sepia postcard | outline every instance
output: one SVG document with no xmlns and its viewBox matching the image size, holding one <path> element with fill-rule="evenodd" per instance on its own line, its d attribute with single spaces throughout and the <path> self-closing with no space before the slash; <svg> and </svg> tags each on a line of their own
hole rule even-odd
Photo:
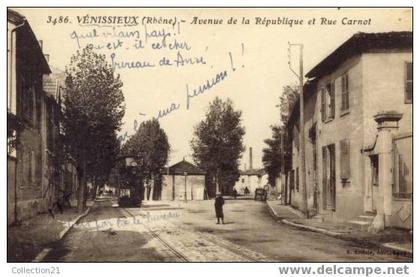
<svg viewBox="0 0 420 277">
<path fill-rule="evenodd" d="M 185 8 L 93 7 L 7 7 L 7 262 L 160 262 L 164 263 L 211 262 L 264 263 L 322 262 L 326 263 L 395 262 L 411 263 L 413 259 L 413 115 L 413 8 Z M 350 267 L 334 267 L 334 274 L 355 274 Z M 295 274 L 296 267 L 280 267 L 280 275 Z M 324 265 L 313 269 L 312 274 L 329 274 Z M 388 274 L 408 270 L 402 265 L 389 268 Z M 40 273 L 56 274 L 59 268 L 39 268 Z M 14 274 L 28 273 L 28 267 L 14 267 Z M 378 274 L 373 268 L 364 268 L 363 275 Z"/>
</svg>

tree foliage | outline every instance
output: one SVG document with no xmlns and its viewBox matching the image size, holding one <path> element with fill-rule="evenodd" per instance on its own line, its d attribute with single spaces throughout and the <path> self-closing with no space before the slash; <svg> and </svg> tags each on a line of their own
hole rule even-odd
<svg viewBox="0 0 420 277">
<path fill-rule="evenodd" d="M 128 155 L 135 156 L 137 160 L 137 164 L 139 164 L 141 168 L 142 177 L 148 181 L 153 178 L 154 184 L 154 197 L 156 198 L 159 194 L 161 188 L 161 184 L 159 174 L 167 162 L 169 154 L 170 147 L 166 133 L 160 126 L 158 119 L 153 119 L 141 123 L 135 134 L 123 145 L 122 150 L 123 155 Z"/>
<path fill-rule="evenodd" d="M 272 132 L 272 137 L 265 140 L 264 141 L 267 147 L 263 149 L 263 157 L 262 159 L 265 170 L 268 174 L 268 179 L 269 183 L 273 186 L 275 185 L 276 179 L 279 175 L 281 171 L 283 165 L 288 154 L 288 145 L 285 141 L 281 142 L 282 136 L 284 140 L 287 136 L 281 134 L 285 132 L 287 121 L 292 111 L 295 104 L 299 98 L 299 91 L 297 85 L 288 85 L 283 87 L 282 95 L 280 97 L 280 114 L 281 118 L 280 125 L 271 126 Z M 283 149 L 281 148 L 283 145 Z"/>
<path fill-rule="evenodd" d="M 123 84 L 103 55 L 95 53 L 91 47 L 88 46 L 81 51 L 77 51 L 71 58 L 70 64 L 66 68 L 65 90 L 64 100 L 63 129 L 65 136 L 66 149 L 76 162 L 81 180 L 78 208 L 85 208 L 86 182 L 96 178 L 103 179 L 109 172 L 115 159 L 115 154 L 119 146 L 115 135 L 121 126 L 121 121 L 125 113 L 124 97 L 121 89 Z"/>
<path fill-rule="evenodd" d="M 132 155 L 136 156 L 138 160 L 138 164 L 142 164 L 143 169 L 147 172 L 157 174 L 165 165 L 168 159 L 170 147 L 166 133 L 160 126 L 158 119 L 152 119 L 141 123 L 135 134 L 122 146 L 122 153 L 125 155 Z"/>
<path fill-rule="evenodd" d="M 281 123 L 281 127 L 285 127 L 288 118 L 294 106 L 294 105 L 299 98 L 299 91 L 297 86 L 295 85 L 288 85 L 283 87 L 283 91 L 281 96 L 280 97 L 280 107 Z"/>
<path fill-rule="evenodd" d="M 276 179 L 279 174 L 280 174 L 283 161 L 282 151 L 281 148 L 282 144 L 281 140 L 282 138 L 282 129 L 278 126 L 271 126 L 272 132 L 272 137 L 263 141 L 269 146 L 263 149 L 263 155 L 262 160 L 265 170 L 268 174 L 268 182 L 274 187 Z"/>
<path fill-rule="evenodd" d="M 229 99 L 225 101 L 215 97 L 215 101 L 211 102 L 207 112 L 205 118 L 194 127 L 193 138 L 191 142 L 191 146 L 193 151 L 193 159 L 200 167 L 206 171 L 210 179 L 216 178 L 219 185 L 219 189 L 225 188 L 225 192 L 229 192 L 234 183 L 239 178 L 239 162 L 244 150 L 243 141 L 243 137 L 245 130 L 241 123 L 241 111 L 234 109 L 232 101 Z"/>
</svg>

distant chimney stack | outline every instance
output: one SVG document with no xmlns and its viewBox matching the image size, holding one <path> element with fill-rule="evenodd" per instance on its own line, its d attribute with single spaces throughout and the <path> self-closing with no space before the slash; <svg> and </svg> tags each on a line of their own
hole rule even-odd
<svg viewBox="0 0 420 277">
<path fill-rule="evenodd" d="M 253 168 L 253 160 L 252 151 L 252 147 L 249 147 L 249 169 L 252 170 Z"/>
</svg>

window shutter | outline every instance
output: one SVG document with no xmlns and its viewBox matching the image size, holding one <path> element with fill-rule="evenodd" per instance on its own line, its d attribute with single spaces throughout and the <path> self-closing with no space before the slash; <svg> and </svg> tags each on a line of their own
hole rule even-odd
<svg viewBox="0 0 420 277">
<path fill-rule="evenodd" d="M 332 209 L 335 210 L 336 204 L 336 165 L 335 161 L 336 157 L 335 152 L 335 144 L 331 144 L 329 148 L 330 154 L 330 178 L 329 182 L 331 194 Z"/>
<path fill-rule="evenodd" d="M 346 180 L 350 178 L 350 143 L 348 139 L 345 139 L 340 141 L 340 166 L 341 164 L 340 171 L 340 175 L 341 179 Z"/>
<path fill-rule="evenodd" d="M 327 170 L 326 166 L 327 166 L 326 160 L 327 150 L 325 145 L 323 148 L 322 146 L 322 186 L 323 204 L 323 208 L 325 209 L 327 205 L 326 197 L 327 197 L 327 175 Z"/>
<path fill-rule="evenodd" d="M 333 80 L 331 83 L 330 89 L 331 88 L 330 96 L 331 108 L 331 118 L 334 118 L 335 116 L 335 83 Z"/>
<path fill-rule="evenodd" d="M 299 191 L 299 167 L 297 167 L 296 170 L 296 190 Z"/>
<path fill-rule="evenodd" d="M 326 110 L 326 106 L 325 108 L 326 102 L 326 94 L 325 96 L 326 91 L 327 90 L 323 89 L 321 91 L 321 113 L 322 121 L 324 122 L 326 118 L 326 113 L 325 115 Z"/>
</svg>

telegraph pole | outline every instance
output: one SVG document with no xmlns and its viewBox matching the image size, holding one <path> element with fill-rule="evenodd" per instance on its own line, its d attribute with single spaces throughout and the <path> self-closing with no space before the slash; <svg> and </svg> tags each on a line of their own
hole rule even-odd
<svg viewBox="0 0 420 277">
<path fill-rule="evenodd" d="M 300 113 L 299 115 L 300 119 L 299 123 L 300 139 L 300 168 L 299 172 L 301 181 L 301 185 L 303 206 L 303 211 L 307 218 L 309 217 L 308 210 L 306 182 L 306 178 L 305 155 L 305 143 L 304 120 L 304 107 L 303 84 L 303 44 L 293 44 L 289 43 L 288 51 L 289 57 L 289 69 L 298 77 L 299 81 L 299 101 L 300 107 L 299 105 Z M 291 66 L 291 57 L 290 53 L 293 46 L 299 47 L 299 75 L 294 71 Z"/>
</svg>

